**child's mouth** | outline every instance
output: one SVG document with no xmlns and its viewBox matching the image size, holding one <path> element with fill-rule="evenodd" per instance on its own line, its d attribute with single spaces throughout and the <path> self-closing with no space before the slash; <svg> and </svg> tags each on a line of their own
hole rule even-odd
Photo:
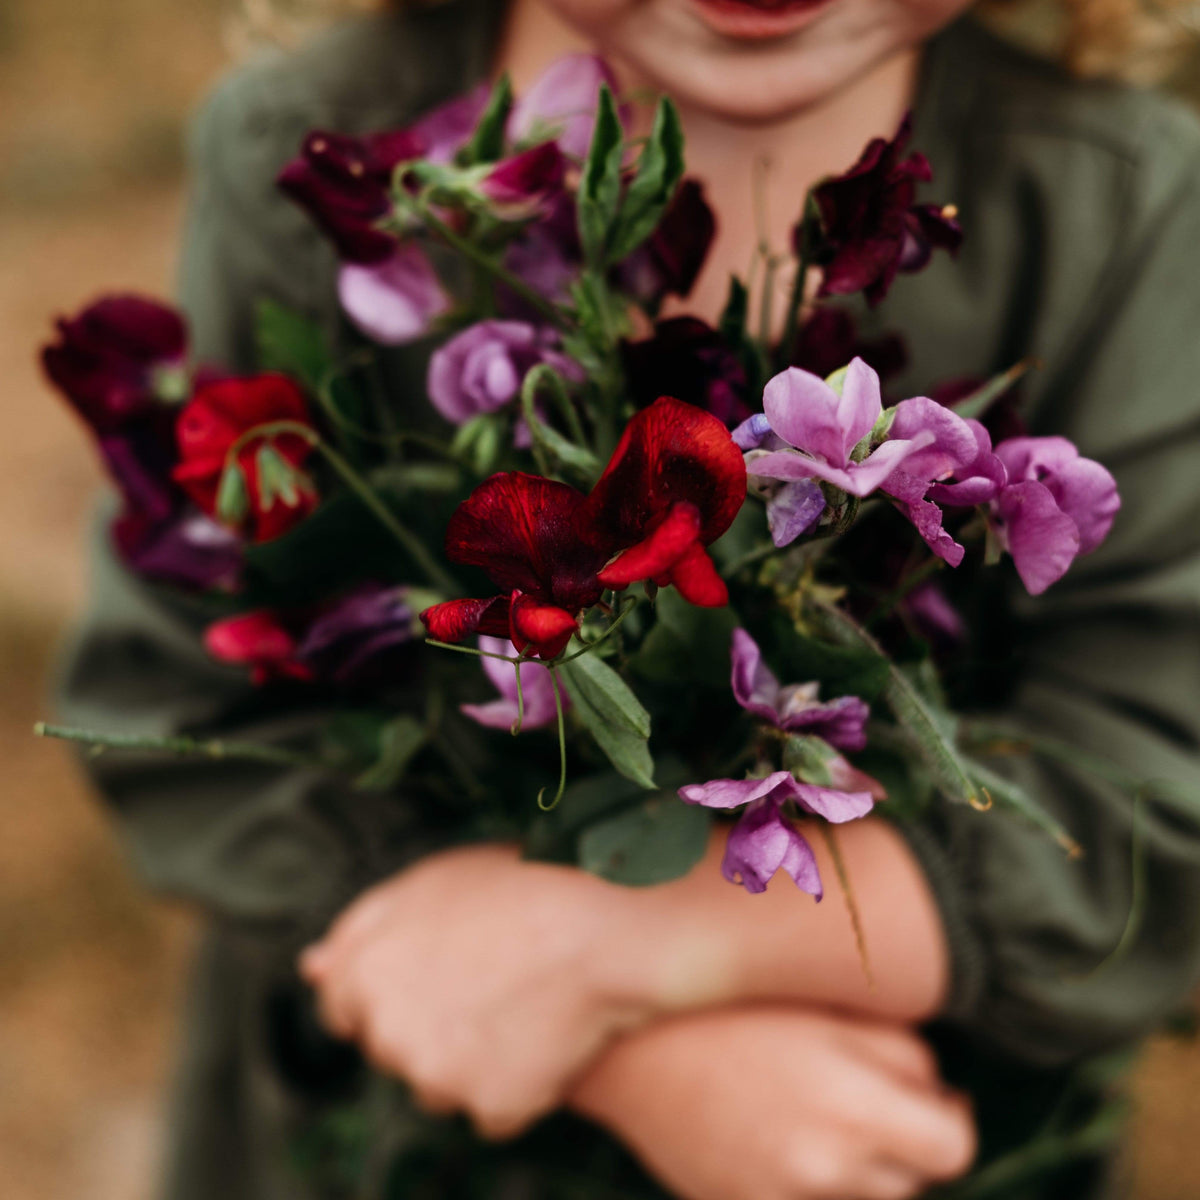
<svg viewBox="0 0 1200 1200">
<path fill-rule="evenodd" d="M 801 28 L 820 10 L 826 7 L 833 0 L 690 0 L 707 25 L 716 32 L 727 37 L 750 40 L 767 39 L 785 36 Z"/>
</svg>

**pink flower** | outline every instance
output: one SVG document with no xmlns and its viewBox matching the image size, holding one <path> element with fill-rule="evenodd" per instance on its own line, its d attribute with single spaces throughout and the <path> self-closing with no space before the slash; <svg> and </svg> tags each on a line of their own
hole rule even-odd
<svg viewBox="0 0 1200 1200">
<path fill-rule="evenodd" d="M 427 334 L 434 320 L 449 311 L 450 301 L 424 251 L 415 242 L 405 242 L 396 246 L 389 258 L 368 264 L 348 262 L 341 266 L 338 277 L 338 294 L 343 309 L 352 322 L 363 334 L 382 345 L 398 345 L 419 339 Z"/>
<path fill-rule="evenodd" d="M 480 660 L 483 670 L 498 692 L 499 698 L 485 704 L 462 704 L 459 710 L 485 727 L 508 730 L 512 728 L 519 716 L 516 665 L 486 655 Z M 553 685 L 548 668 L 534 662 L 524 662 L 519 670 L 524 707 L 523 729 L 534 729 L 556 722 L 557 716 Z M 479 649 L 493 654 L 511 655 L 512 646 L 506 639 L 479 637 Z M 568 698 L 563 695 L 564 706 Z"/>
</svg>

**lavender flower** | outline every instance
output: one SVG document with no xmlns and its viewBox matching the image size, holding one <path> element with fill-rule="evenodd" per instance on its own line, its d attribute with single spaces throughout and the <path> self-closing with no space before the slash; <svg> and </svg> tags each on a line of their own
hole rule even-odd
<svg viewBox="0 0 1200 1200">
<path fill-rule="evenodd" d="M 485 704 L 463 704 L 459 710 L 485 727 L 510 730 L 519 717 L 516 670 L 515 665 L 493 657 L 482 657 L 481 663 L 485 673 L 500 694 L 497 699 Z M 544 665 L 530 661 L 522 664 L 520 677 L 524 706 L 523 730 L 538 728 L 557 721 L 553 684 L 548 670 Z M 479 638 L 479 649 L 492 654 L 511 655 L 511 641 L 484 636 Z"/>
<path fill-rule="evenodd" d="M 574 54 L 560 58 L 550 65 L 514 105 L 507 122 L 507 135 L 515 144 L 526 143 L 542 137 L 554 137 L 563 154 L 579 160 L 585 159 L 590 146 L 601 84 L 616 92 L 616 80 L 609 66 L 599 57 L 585 54 Z"/>
<path fill-rule="evenodd" d="M 344 312 L 362 333 L 382 345 L 399 345 L 418 339 L 427 334 L 433 321 L 449 310 L 450 301 L 424 251 L 414 241 L 398 244 L 389 258 L 373 263 L 346 262 L 341 266 L 338 277 L 338 293 Z"/>
</svg>

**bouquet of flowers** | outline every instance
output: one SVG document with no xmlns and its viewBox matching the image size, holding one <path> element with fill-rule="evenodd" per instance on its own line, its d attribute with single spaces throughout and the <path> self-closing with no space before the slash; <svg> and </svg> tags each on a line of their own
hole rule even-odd
<svg viewBox="0 0 1200 1200">
<path fill-rule="evenodd" d="M 150 299 L 111 295 L 64 322 L 43 357 L 47 373 L 90 427 L 123 502 L 111 532 L 119 557 L 150 586 L 187 589 L 212 601 L 206 649 L 265 688 L 336 699 L 326 730 L 309 744 L 261 745 L 182 737 L 154 744 L 99 730 L 41 730 L 106 746 L 317 764 L 362 788 L 386 791 L 461 838 L 518 837 L 529 850 L 635 885 L 685 874 L 702 856 L 712 820 L 734 816 L 722 870 L 728 879 L 759 893 L 780 869 L 818 900 L 824 886 L 797 817 L 815 816 L 837 852 L 833 829 L 884 802 L 895 820 L 918 821 L 935 796 L 977 807 L 1006 804 L 1074 852 L 1076 842 L 1030 797 L 979 758 L 998 734 L 949 712 L 936 673 L 937 652 L 962 626 L 934 577 L 971 559 L 1001 571 L 1007 554 L 1029 593 L 1042 593 L 1106 537 L 1120 503 L 1112 476 L 1063 438 L 1024 436 L 1006 399 L 1024 364 L 992 380 L 886 402 L 881 387 L 904 353 L 897 337 L 863 341 L 837 298 L 863 293 L 869 305 L 962 238 L 955 208 L 915 200 L 933 173 L 903 125 L 893 140 L 874 139 L 845 173 L 818 183 L 803 202 L 789 256 L 761 251 L 747 280 L 733 279 L 717 326 L 688 315 L 660 319 L 663 302 L 689 294 L 716 230 L 701 184 L 686 177 L 679 116 L 666 98 L 643 126 L 598 59 L 559 61 L 519 100 L 506 80 L 456 99 L 405 128 L 358 138 L 316 130 L 278 181 L 337 247 L 339 300 L 355 336 L 338 348 L 306 317 L 264 301 L 257 321 L 262 373 L 245 378 L 190 362 L 184 319 Z M 383 366 L 406 343 L 429 356 L 424 396 L 396 392 Z M 794 278 L 780 333 L 770 305 L 783 270 Z"/>
</svg>

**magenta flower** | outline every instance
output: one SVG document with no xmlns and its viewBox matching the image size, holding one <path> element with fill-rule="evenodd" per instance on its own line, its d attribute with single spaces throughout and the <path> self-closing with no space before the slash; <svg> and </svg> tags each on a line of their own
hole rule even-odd
<svg viewBox="0 0 1200 1200">
<path fill-rule="evenodd" d="M 1092 552 L 1106 538 L 1121 504 L 1114 477 L 1101 464 L 1081 456 L 1075 446 L 1063 437 L 1020 437 L 1007 440 L 996 447 L 996 455 L 1007 469 L 1008 483 L 991 504 L 991 523 L 1005 549 L 1011 554 L 1020 577 L 1031 595 L 1038 595 L 1063 576 L 1077 556 Z"/>
<path fill-rule="evenodd" d="M 449 421 L 459 426 L 480 413 L 494 412 L 517 400 L 526 372 L 539 363 L 548 363 L 568 380 L 579 381 L 583 378 L 582 368 L 571 359 L 556 350 L 557 338 L 553 331 L 521 321 L 493 320 L 479 322 L 464 329 L 435 351 L 430 360 L 427 376 L 427 390 L 434 407 Z"/>
<path fill-rule="evenodd" d="M 449 310 L 450 301 L 424 251 L 414 241 L 396 245 L 390 257 L 374 263 L 347 262 L 341 266 L 338 277 L 338 293 L 343 309 L 354 325 L 366 336 L 383 345 L 398 345 L 419 339 L 428 333 L 433 322 Z"/>
<path fill-rule="evenodd" d="M 515 665 L 492 657 L 482 657 L 481 663 L 485 673 L 500 694 L 497 699 L 485 704 L 462 704 L 459 710 L 485 727 L 508 730 L 512 728 L 519 715 L 516 670 Z M 520 679 L 524 705 L 523 729 L 535 729 L 555 722 L 557 718 L 553 685 L 549 670 L 543 665 L 531 661 L 522 663 Z M 479 649 L 492 654 L 511 655 L 512 643 L 503 639 L 481 636 L 478 643 Z M 563 702 L 565 707 L 568 698 L 564 695 Z"/>
<path fill-rule="evenodd" d="M 548 141 L 496 163 L 477 185 L 479 192 L 490 205 L 494 213 L 506 220 L 521 221 L 551 212 L 564 189 L 566 161 L 556 142 Z"/>
<path fill-rule="evenodd" d="M 564 155 L 580 160 L 585 159 L 590 146 L 601 84 L 616 92 L 616 79 L 608 65 L 596 55 L 572 54 L 558 59 L 547 68 L 524 95 L 516 101 L 508 118 L 507 133 L 511 141 L 519 144 L 553 136 Z"/>
<path fill-rule="evenodd" d="M 734 630 L 731 649 L 732 671 L 731 687 L 735 698 L 743 709 L 783 730 L 813 734 L 840 749 L 851 751 L 862 750 L 866 744 L 865 723 L 869 716 L 869 707 L 857 696 L 844 696 L 822 704 L 818 699 L 819 684 L 813 683 L 781 686 L 776 676 L 763 662 L 759 646 L 743 628 Z"/>
<path fill-rule="evenodd" d="M 882 490 L 891 495 L 933 552 L 953 567 L 959 566 L 966 551 L 942 528 L 943 512 L 936 501 L 953 506 L 971 506 L 992 501 L 1006 481 L 1005 466 L 992 451 L 989 434 L 978 421 L 965 420 L 934 400 L 922 397 L 906 400 L 897 405 L 890 433 L 891 438 L 913 441 L 925 434 L 933 436 L 931 442 L 913 453 L 881 484 Z"/>
<path fill-rule="evenodd" d="M 792 367 L 770 379 L 764 391 L 765 427 L 760 421 L 753 431 L 764 429 L 781 440 L 785 448 L 751 452 L 747 458 L 747 470 L 752 476 L 788 481 L 819 478 L 854 496 L 863 497 L 874 491 L 907 458 L 935 440 L 932 432 L 922 431 L 910 439 L 890 438 L 860 460 L 854 456 L 855 449 L 871 432 L 882 412 L 879 376 L 858 357 L 847 367 L 839 390 L 814 374 Z M 748 431 L 741 431 L 738 444 L 746 445 Z M 766 443 L 767 433 L 758 437 L 759 443 Z"/>
<path fill-rule="evenodd" d="M 425 114 L 410 126 L 408 131 L 421 148 L 420 157 L 434 163 L 445 165 L 452 163 L 457 153 L 469 140 L 486 108 L 492 88 L 485 81 L 469 92 L 453 98 Z"/>
</svg>

